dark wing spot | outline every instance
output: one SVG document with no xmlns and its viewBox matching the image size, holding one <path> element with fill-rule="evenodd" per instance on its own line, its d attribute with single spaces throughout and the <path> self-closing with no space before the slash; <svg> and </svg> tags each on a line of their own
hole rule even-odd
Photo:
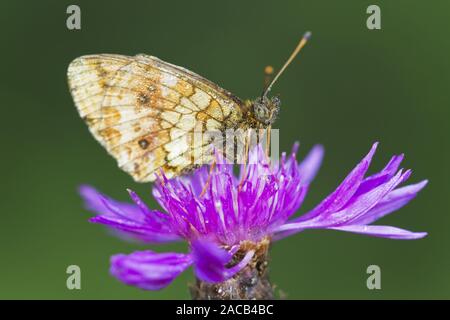
<svg viewBox="0 0 450 320">
<path fill-rule="evenodd" d="M 145 149 L 149 146 L 149 142 L 145 139 L 142 139 L 138 141 L 139 146 L 143 149 Z"/>
<path fill-rule="evenodd" d="M 149 99 L 148 95 L 147 95 L 143 93 L 139 93 L 137 97 L 138 101 L 140 104 L 144 104 L 144 105 L 148 103 Z"/>
<path fill-rule="evenodd" d="M 107 76 L 108 74 L 108 73 L 104 68 L 99 65 L 99 66 L 96 67 L 96 70 L 99 78 L 103 78 Z"/>
<path fill-rule="evenodd" d="M 191 164 L 182 169 L 181 173 L 182 175 L 191 173 L 197 169 L 201 167 L 201 165 L 199 164 Z"/>
</svg>

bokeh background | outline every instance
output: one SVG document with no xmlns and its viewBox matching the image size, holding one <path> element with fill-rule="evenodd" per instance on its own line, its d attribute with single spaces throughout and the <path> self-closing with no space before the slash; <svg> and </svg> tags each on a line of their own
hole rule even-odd
<svg viewBox="0 0 450 320">
<path fill-rule="evenodd" d="M 301 213 L 315 205 L 336 186 L 376 141 L 382 142 L 371 170 L 380 169 L 392 154 L 405 152 L 405 166 L 414 170 L 411 183 L 428 178 L 430 183 L 421 194 L 406 207 L 383 219 L 381 223 L 429 233 L 429 237 L 416 241 L 395 241 L 330 231 L 308 231 L 274 244 L 272 251 L 271 279 L 290 299 L 335 298 L 345 299 L 450 298 L 449 165 L 449 126 L 450 40 L 448 36 L 450 3 L 446 1 L 300 1 L 212 1 L 208 0 L 184 1 L 7 1 L 0 2 L 1 66 L 0 87 L 1 109 L 0 258 L 0 298 L 55 299 L 189 299 L 187 283 L 193 281 L 192 270 L 187 271 L 166 289 L 158 292 L 146 292 L 121 284 L 108 274 L 110 255 L 147 248 L 112 237 L 102 226 L 87 223 L 90 214 L 83 209 L 77 190 L 78 184 L 89 183 L 118 199 L 127 200 L 126 187 L 137 190 L 150 206 L 157 206 L 150 196 L 151 184 L 139 185 L 117 168 L 115 162 L 91 136 L 76 111 L 67 87 L 66 70 L 70 61 L 81 55 L 94 53 L 151 54 L 199 73 L 243 98 L 253 98 L 262 91 L 262 68 L 269 63 L 279 68 L 305 30 L 314 31 L 312 40 L 280 80 L 272 92 L 281 94 L 283 106 L 276 127 L 281 129 L 281 149 L 288 150 L 296 139 L 302 141 L 301 156 L 315 143 L 322 143 L 326 149 L 325 160 Z M 380 265 L 382 272 L 382 291 L 369 291 L 366 287 L 366 267 L 372 264 Z M 82 30 L 73 32 L 66 28 L 66 7 L 78 3 L 82 13 Z M 82 289 L 70 291 L 66 288 L 66 267 L 72 264 L 80 265 L 82 273 Z M 368 30 L 366 8 L 371 4 L 380 5 L 382 14 L 382 30 Z M 158 250 L 187 250 L 183 244 L 154 247 Z"/>
</svg>

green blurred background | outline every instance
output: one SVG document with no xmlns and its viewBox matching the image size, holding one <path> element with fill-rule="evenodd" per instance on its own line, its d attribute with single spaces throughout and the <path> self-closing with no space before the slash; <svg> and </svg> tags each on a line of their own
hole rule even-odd
<svg viewBox="0 0 450 320">
<path fill-rule="evenodd" d="M 89 183 L 118 199 L 127 200 L 126 187 L 134 188 L 154 207 L 149 185 L 139 185 L 117 168 L 115 162 L 90 135 L 74 106 L 66 84 L 66 69 L 71 60 L 81 55 L 95 53 L 150 54 L 197 72 L 243 98 L 255 98 L 262 89 L 262 69 L 267 63 L 279 68 L 305 30 L 313 31 L 313 39 L 272 90 L 281 95 L 283 106 L 276 127 L 281 129 L 281 150 L 288 150 L 296 139 L 302 142 L 301 156 L 316 142 L 326 147 L 326 158 L 301 212 L 312 207 L 334 188 L 377 140 L 381 143 L 371 171 L 380 169 L 393 153 L 406 152 L 404 166 L 415 169 L 411 182 L 429 178 L 431 182 L 420 195 L 404 208 L 379 223 L 430 233 L 425 239 L 414 241 L 396 241 L 329 231 L 308 231 L 274 244 L 272 252 L 271 274 L 272 282 L 292 299 L 328 298 L 450 298 L 449 167 L 449 127 L 450 39 L 448 35 L 450 3 L 446 1 L 286 1 L 132 1 L 6 1 L 0 2 L 1 66 L 0 89 L 2 114 L 0 130 L 3 149 L 1 159 L 0 298 L 31 298 L 92 299 L 121 298 L 154 299 L 189 298 L 186 284 L 193 281 L 192 270 L 187 271 L 166 289 L 159 292 L 146 292 L 121 284 L 108 274 L 109 256 L 115 253 L 127 253 L 146 247 L 114 238 L 101 226 L 87 223 L 90 214 L 83 209 L 76 189 L 80 183 Z M 66 28 L 66 7 L 76 3 L 82 8 L 82 30 L 73 32 Z M 380 265 L 382 272 L 382 291 L 369 291 L 366 287 L 366 267 L 372 264 Z M 70 291 L 66 288 L 66 267 L 72 264 L 80 265 L 82 272 L 82 289 Z M 368 30 L 366 9 L 369 4 L 379 4 L 382 14 L 382 30 Z M 187 250 L 183 244 L 159 246 L 156 250 Z"/>
</svg>

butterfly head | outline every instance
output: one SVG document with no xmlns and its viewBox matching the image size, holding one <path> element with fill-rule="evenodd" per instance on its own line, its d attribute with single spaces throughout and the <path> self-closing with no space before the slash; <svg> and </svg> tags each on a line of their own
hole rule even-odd
<svg viewBox="0 0 450 320">
<path fill-rule="evenodd" d="M 281 102 L 278 96 L 276 96 L 269 98 L 265 95 L 254 100 L 252 104 L 252 110 L 254 118 L 261 124 L 265 127 L 266 126 L 273 124 L 277 117 L 279 110 Z"/>
</svg>

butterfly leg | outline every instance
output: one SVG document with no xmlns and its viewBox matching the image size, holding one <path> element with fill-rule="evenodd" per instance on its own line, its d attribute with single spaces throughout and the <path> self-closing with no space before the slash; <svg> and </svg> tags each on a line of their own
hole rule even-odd
<svg viewBox="0 0 450 320">
<path fill-rule="evenodd" d="M 270 124 L 267 128 L 266 142 L 265 153 L 266 159 L 270 164 L 270 152 L 271 134 L 271 126 Z"/>
<path fill-rule="evenodd" d="M 238 187 L 238 191 L 240 191 L 247 174 L 247 165 L 249 156 L 250 140 L 250 130 L 248 130 L 248 133 L 245 140 L 244 151 L 244 165 L 241 180 Z"/>
<path fill-rule="evenodd" d="M 216 159 L 214 159 L 210 166 L 207 180 L 204 186 L 203 187 L 202 191 L 199 196 L 199 197 L 203 197 L 207 190 L 210 184 L 211 180 L 212 173 L 215 168 L 216 164 Z"/>
</svg>

